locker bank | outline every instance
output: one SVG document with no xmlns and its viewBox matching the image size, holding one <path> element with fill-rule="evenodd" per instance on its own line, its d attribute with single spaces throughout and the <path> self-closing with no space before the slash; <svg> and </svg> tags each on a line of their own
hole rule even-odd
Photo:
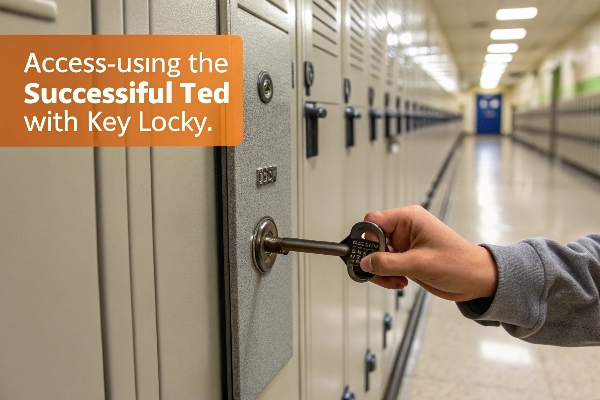
<svg viewBox="0 0 600 400">
<path fill-rule="evenodd" d="M 0 399 L 587 399 L 600 398 L 598 349 L 539 346 L 515 339 L 501 328 L 480 326 L 464 318 L 453 303 L 434 297 L 413 280 L 403 289 L 386 289 L 372 283 L 349 253 L 362 241 L 385 251 L 384 232 L 360 223 L 368 212 L 419 204 L 472 243 L 510 244 L 529 237 L 550 237 L 564 244 L 587 234 L 600 232 L 600 5 L 597 1 L 345 0 L 0 0 L 0 34 L 228 34 L 241 36 L 244 47 L 244 142 L 237 147 L 0 148 Z M 500 11 L 517 7 L 527 9 L 522 16 Z M 375 242 L 363 239 L 368 231 L 380 235 Z M 309 245 L 295 238 L 329 242 Z"/>
</svg>

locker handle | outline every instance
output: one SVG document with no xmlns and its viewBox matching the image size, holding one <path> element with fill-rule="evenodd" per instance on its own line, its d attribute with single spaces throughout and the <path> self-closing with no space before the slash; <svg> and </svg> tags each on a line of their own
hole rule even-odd
<svg viewBox="0 0 600 400">
<path fill-rule="evenodd" d="M 389 110 L 385 110 L 385 137 L 389 139 L 392 135 L 391 122 L 392 119 L 397 117 L 397 114 Z"/>
<path fill-rule="evenodd" d="M 322 107 L 317 107 L 316 103 L 312 102 L 306 102 L 304 111 L 306 123 L 306 157 L 310 158 L 318 155 L 318 119 L 327 117 L 327 110 Z"/>
<path fill-rule="evenodd" d="M 381 118 L 382 118 L 382 114 L 373 109 L 372 108 L 369 112 L 370 122 L 370 140 L 374 142 L 377 138 L 377 120 Z"/>
<path fill-rule="evenodd" d="M 361 114 L 352 107 L 346 107 L 345 111 L 346 127 L 346 148 L 355 146 L 355 133 L 354 120 L 361 118 Z"/>
<path fill-rule="evenodd" d="M 370 373 L 376 370 L 376 356 L 368 349 L 366 354 L 365 357 L 365 391 L 369 392 L 370 386 Z"/>
<path fill-rule="evenodd" d="M 387 348 L 387 334 L 392 328 L 392 324 L 393 320 L 392 316 L 388 313 L 386 312 L 384 316 L 383 325 L 384 330 L 383 331 L 383 348 Z"/>
</svg>

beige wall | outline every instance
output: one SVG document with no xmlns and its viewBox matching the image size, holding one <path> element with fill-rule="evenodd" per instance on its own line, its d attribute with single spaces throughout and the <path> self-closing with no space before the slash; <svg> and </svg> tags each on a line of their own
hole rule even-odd
<svg viewBox="0 0 600 400">
<path fill-rule="evenodd" d="M 520 109 L 532 109 L 547 105 L 551 103 L 552 77 L 552 72 L 557 66 L 561 65 L 561 99 L 569 99 L 581 94 L 588 93 L 600 90 L 600 15 L 582 28 L 570 38 L 559 48 L 543 58 L 536 69 L 537 73 L 530 71 L 512 91 L 513 104 Z"/>
</svg>

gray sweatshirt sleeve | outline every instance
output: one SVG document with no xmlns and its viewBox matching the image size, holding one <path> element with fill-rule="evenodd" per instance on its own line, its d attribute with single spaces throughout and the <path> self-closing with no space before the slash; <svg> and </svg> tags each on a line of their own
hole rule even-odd
<svg viewBox="0 0 600 400">
<path fill-rule="evenodd" d="M 562 346 L 583 346 L 600 344 L 600 235 L 594 234 L 579 239 L 566 245 L 545 238 L 533 238 L 508 246 L 483 245 L 494 256 L 498 269 L 498 287 L 494 298 L 474 300 L 456 303 L 463 315 L 484 325 L 502 325 L 507 332 L 513 336 L 532 343 L 547 344 Z"/>
</svg>

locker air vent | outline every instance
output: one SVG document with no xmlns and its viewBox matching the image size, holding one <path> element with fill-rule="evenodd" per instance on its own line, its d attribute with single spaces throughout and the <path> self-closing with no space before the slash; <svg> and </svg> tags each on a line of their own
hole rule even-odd
<svg viewBox="0 0 600 400">
<path fill-rule="evenodd" d="M 366 5 L 364 0 L 350 0 L 349 6 L 350 24 L 350 36 L 349 45 L 350 65 L 360 71 L 365 71 L 365 58 L 364 54 L 365 50 L 365 42 L 367 34 Z"/>
<path fill-rule="evenodd" d="M 385 31 L 387 27 L 387 20 L 384 5 L 382 0 L 371 0 L 370 4 L 371 6 L 369 43 L 370 57 L 370 72 L 373 78 L 380 79 L 383 72 L 383 66 L 386 65 L 384 57 L 385 57 L 386 36 Z"/>
<path fill-rule="evenodd" d="M 312 4 L 313 24 L 313 46 L 325 52 L 334 57 L 339 57 L 339 18 L 340 0 L 313 0 Z"/>
</svg>

